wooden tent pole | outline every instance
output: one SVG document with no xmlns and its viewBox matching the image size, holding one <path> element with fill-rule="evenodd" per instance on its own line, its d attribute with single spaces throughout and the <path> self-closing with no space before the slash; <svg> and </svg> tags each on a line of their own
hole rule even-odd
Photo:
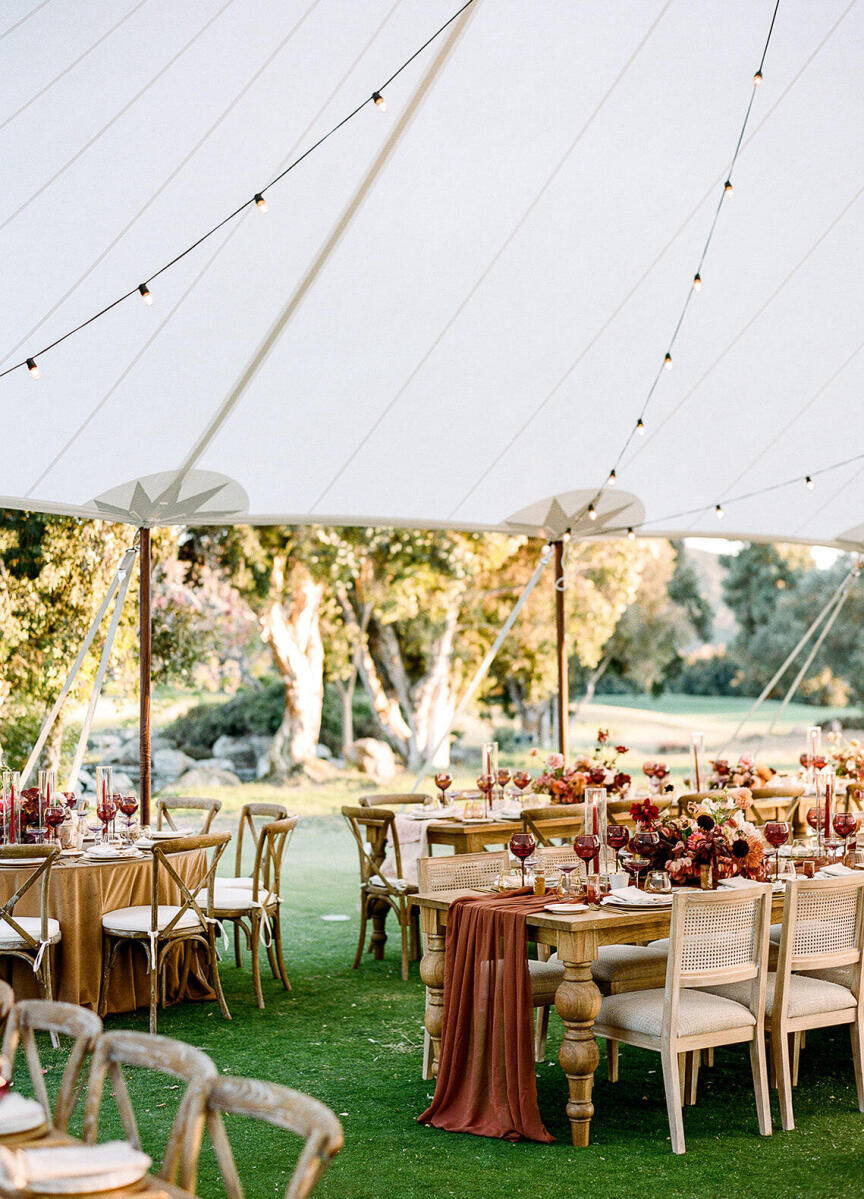
<svg viewBox="0 0 864 1199">
<path fill-rule="evenodd" d="M 567 658 L 566 645 L 564 596 L 565 578 L 563 567 L 563 543 L 559 540 L 554 543 L 556 632 L 558 679 L 557 709 L 559 733 L 559 751 L 567 760 L 567 732 L 569 703 Z"/>
<path fill-rule="evenodd" d="M 139 791 L 139 819 L 142 826 L 150 824 L 151 777 L 151 548 L 149 528 L 141 528 L 140 533 L 139 621 L 139 683 L 140 699 L 139 722 L 139 758 L 140 768 Z"/>
</svg>

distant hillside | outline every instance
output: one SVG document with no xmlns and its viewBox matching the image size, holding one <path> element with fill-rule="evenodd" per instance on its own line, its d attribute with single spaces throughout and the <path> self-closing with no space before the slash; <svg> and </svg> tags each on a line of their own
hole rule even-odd
<svg viewBox="0 0 864 1199">
<path fill-rule="evenodd" d="M 712 643 L 719 645 L 727 645 L 735 635 L 735 619 L 732 612 L 722 600 L 722 583 L 725 571 L 720 562 L 720 555 L 687 546 L 687 556 L 698 576 L 702 593 L 710 604 L 714 615 Z"/>
</svg>

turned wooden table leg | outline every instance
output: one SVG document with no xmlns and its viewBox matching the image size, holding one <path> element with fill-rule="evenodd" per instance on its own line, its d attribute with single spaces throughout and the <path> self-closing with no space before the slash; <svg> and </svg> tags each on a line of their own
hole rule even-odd
<svg viewBox="0 0 864 1199">
<path fill-rule="evenodd" d="M 590 1124 L 594 1109 L 591 1099 L 594 1073 L 600 1059 L 593 1032 L 593 1024 L 601 1006 L 601 995 L 592 978 L 591 965 L 597 953 L 596 937 L 591 934 L 564 934 L 559 941 L 558 955 L 564 966 L 564 978 L 557 988 L 555 999 L 556 1008 L 565 1025 L 565 1031 L 559 1054 L 559 1062 L 567 1078 L 569 1094 L 566 1110 L 571 1124 L 572 1144 L 578 1147 L 588 1146 L 590 1136 Z"/>
<path fill-rule="evenodd" d="M 369 950 L 372 954 L 375 961 L 384 960 L 387 937 L 386 928 L 386 922 L 389 906 L 386 902 L 373 899 L 370 903 L 370 913 L 373 925 L 373 930 L 370 940 Z"/>
<path fill-rule="evenodd" d="M 445 945 L 445 930 L 438 918 L 439 912 L 424 907 L 421 912 L 424 952 L 420 965 L 420 976 L 426 987 L 426 1001 L 424 1025 L 431 1044 L 428 1066 L 424 1073 L 424 1078 L 431 1078 L 437 1074 L 440 1052 L 443 1018 L 443 1000 Z"/>
</svg>

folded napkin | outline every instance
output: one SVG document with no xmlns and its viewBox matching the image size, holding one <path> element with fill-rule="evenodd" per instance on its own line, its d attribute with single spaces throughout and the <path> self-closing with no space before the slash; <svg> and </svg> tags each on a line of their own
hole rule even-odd
<svg viewBox="0 0 864 1199">
<path fill-rule="evenodd" d="M 7 1091 L 0 1104 L 0 1136 L 8 1136 L 35 1129 L 46 1122 L 47 1118 L 42 1106 L 36 1101 L 14 1091 Z"/>
<path fill-rule="evenodd" d="M 412 819 L 422 821 L 439 819 L 447 817 L 456 813 L 453 804 L 445 808 L 432 808 L 420 807 L 413 809 L 405 814 Z"/>
<path fill-rule="evenodd" d="M 0 1147 L 0 1176 L 17 1188 L 22 1189 L 47 1180 L 98 1177 L 122 1171 L 124 1176 L 143 1177 L 153 1162 L 148 1156 L 134 1149 L 127 1141 L 116 1141 L 103 1144 L 11 1150 Z"/>
<path fill-rule="evenodd" d="M 748 887 L 753 885 L 753 880 L 749 880 L 738 876 L 734 876 L 728 879 L 721 880 L 719 884 L 719 888 L 735 890 L 739 888 Z M 782 879 L 773 880 L 772 887 L 772 891 L 776 893 L 782 892 L 785 888 L 785 881 Z"/>
<path fill-rule="evenodd" d="M 813 876 L 816 878 L 833 878 L 840 877 L 857 873 L 857 872 L 841 863 L 833 863 L 822 868 Z"/>
<path fill-rule="evenodd" d="M 673 895 L 643 891 L 633 887 L 611 889 L 608 899 L 616 903 L 632 905 L 642 907 L 646 905 L 655 905 L 659 907 L 665 907 L 671 905 Z"/>
<path fill-rule="evenodd" d="M 521 819 L 522 811 L 521 806 L 504 804 L 493 809 L 493 819 L 508 821 Z"/>
<path fill-rule="evenodd" d="M 85 851 L 86 856 L 93 858 L 114 858 L 126 856 L 133 856 L 136 852 L 134 848 L 121 848 L 116 846 L 99 844 L 92 846 Z"/>
</svg>

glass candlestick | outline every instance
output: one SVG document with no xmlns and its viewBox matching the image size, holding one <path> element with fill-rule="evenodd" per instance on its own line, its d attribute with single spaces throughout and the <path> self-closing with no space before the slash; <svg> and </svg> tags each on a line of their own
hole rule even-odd
<svg viewBox="0 0 864 1199">
<path fill-rule="evenodd" d="M 691 739 L 691 755 L 692 777 L 691 782 L 694 791 L 698 793 L 704 790 L 705 775 L 704 766 L 704 734 L 700 732 L 693 732 Z"/>
</svg>

